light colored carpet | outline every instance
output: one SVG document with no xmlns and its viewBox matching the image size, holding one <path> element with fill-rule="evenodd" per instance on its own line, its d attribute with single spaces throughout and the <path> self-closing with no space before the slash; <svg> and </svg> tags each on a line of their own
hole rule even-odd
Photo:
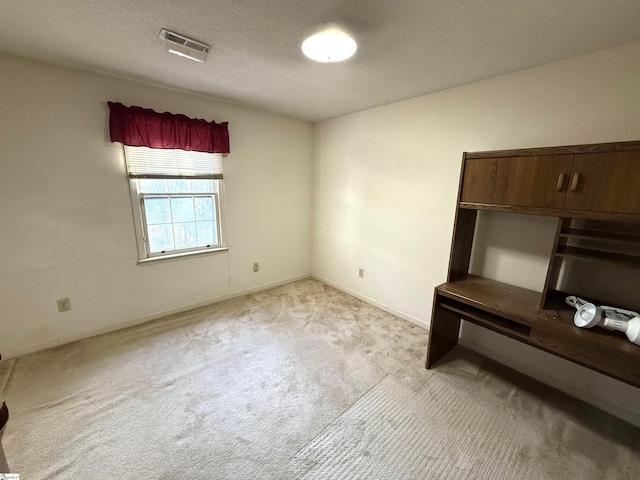
<svg viewBox="0 0 640 480">
<path fill-rule="evenodd" d="M 636 479 L 640 471 L 640 430 L 584 404 L 459 349 L 434 371 L 423 369 L 428 332 L 312 279 L 295 283 L 17 359 L 4 390 L 12 414 L 2 443 L 13 471 L 28 479 L 157 479 L 410 478 L 528 478 Z"/>
<path fill-rule="evenodd" d="M 366 394 L 322 434 L 318 436 L 296 455 L 294 477 L 308 479 L 507 479 L 542 479 L 539 464 L 527 455 L 528 436 L 524 425 L 508 417 L 504 412 L 482 402 L 437 376 L 433 376 L 417 391 L 411 391 L 389 376 Z"/>
<path fill-rule="evenodd" d="M 573 420 L 548 411 L 539 416 L 502 408 L 494 402 L 460 388 L 445 376 L 433 375 L 422 385 L 411 389 L 391 376 L 385 378 L 295 455 L 290 463 L 289 478 L 313 480 L 362 479 L 572 479 L 636 479 L 640 470 L 640 459 L 637 448 L 621 448 L 616 451 L 609 442 Z M 603 463 L 602 454 L 614 456 Z"/>
</svg>

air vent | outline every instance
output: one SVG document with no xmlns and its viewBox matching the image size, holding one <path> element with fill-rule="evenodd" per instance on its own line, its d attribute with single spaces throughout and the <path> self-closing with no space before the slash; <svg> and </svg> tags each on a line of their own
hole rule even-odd
<svg viewBox="0 0 640 480">
<path fill-rule="evenodd" d="M 204 62 L 206 59 L 209 51 L 210 45 L 208 45 L 175 32 L 173 32 L 163 28 L 158 37 L 165 41 L 166 47 L 169 52 L 180 56 L 186 58 L 200 62 Z"/>
</svg>

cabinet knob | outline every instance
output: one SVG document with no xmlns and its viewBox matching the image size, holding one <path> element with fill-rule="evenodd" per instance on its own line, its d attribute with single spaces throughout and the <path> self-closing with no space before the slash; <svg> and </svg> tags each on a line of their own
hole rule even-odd
<svg viewBox="0 0 640 480">
<path fill-rule="evenodd" d="M 560 173 L 562 174 L 559 174 L 556 187 L 557 191 L 562 192 L 564 189 L 564 185 L 566 176 L 564 173 Z"/>
<path fill-rule="evenodd" d="M 573 176 L 570 189 L 571 189 L 572 192 L 576 192 L 578 189 L 580 178 L 581 173 L 575 173 Z"/>
</svg>

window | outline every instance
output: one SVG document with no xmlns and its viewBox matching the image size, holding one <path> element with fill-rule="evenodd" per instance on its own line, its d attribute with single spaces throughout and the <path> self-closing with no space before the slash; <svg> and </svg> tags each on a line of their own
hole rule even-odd
<svg viewBox="0 0 640 480">
<path fill-rule="evenodd" d="M 189 255 L 226 250 L 225 235 L 224 192 L 222 156 L 230 153 L 228 122 L 219 123 L 168 112 L 159 113 L 153 110 L 136 106 L 127 107 L 117 102 L 107 102 L 109 109 L 109 129 L 111 141 L 123 144 L 130 185 L 136 235 L 140 263 Z"/>
<path fill-rule="evenodd" d="M 198 152 L 125 146 L 125 155 L 130 183 L 140 262 L 217 251 L 226 248 L 224 237 L 224 208 L 222 170 L 222 155 Z"/>
</svg>

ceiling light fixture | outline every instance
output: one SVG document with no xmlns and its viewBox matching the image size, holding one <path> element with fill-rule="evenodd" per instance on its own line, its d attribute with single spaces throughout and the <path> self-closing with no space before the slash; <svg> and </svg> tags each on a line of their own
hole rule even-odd
<svg viewBox="0 0 640 480">
<path fill-rule="evenodd" d="M 208 45 L 175 32 L 162 28 L 159 35 L 160 39 L 164 40 L 168 52 L 182 57 L 202 63 L 207 59 L 210 45 Z"/>
<path fill-rule="evenodd" d="M 353 56 L 357 49 L 357 45 L 353 38 L 347 34 L 344 30 L 334 23 L 323 23 L 318 31 L 303 42 L 301 47 L 304 54 L 309 58 L 315 61 L 325 63 L 343 61 Z"/>
</svg>

